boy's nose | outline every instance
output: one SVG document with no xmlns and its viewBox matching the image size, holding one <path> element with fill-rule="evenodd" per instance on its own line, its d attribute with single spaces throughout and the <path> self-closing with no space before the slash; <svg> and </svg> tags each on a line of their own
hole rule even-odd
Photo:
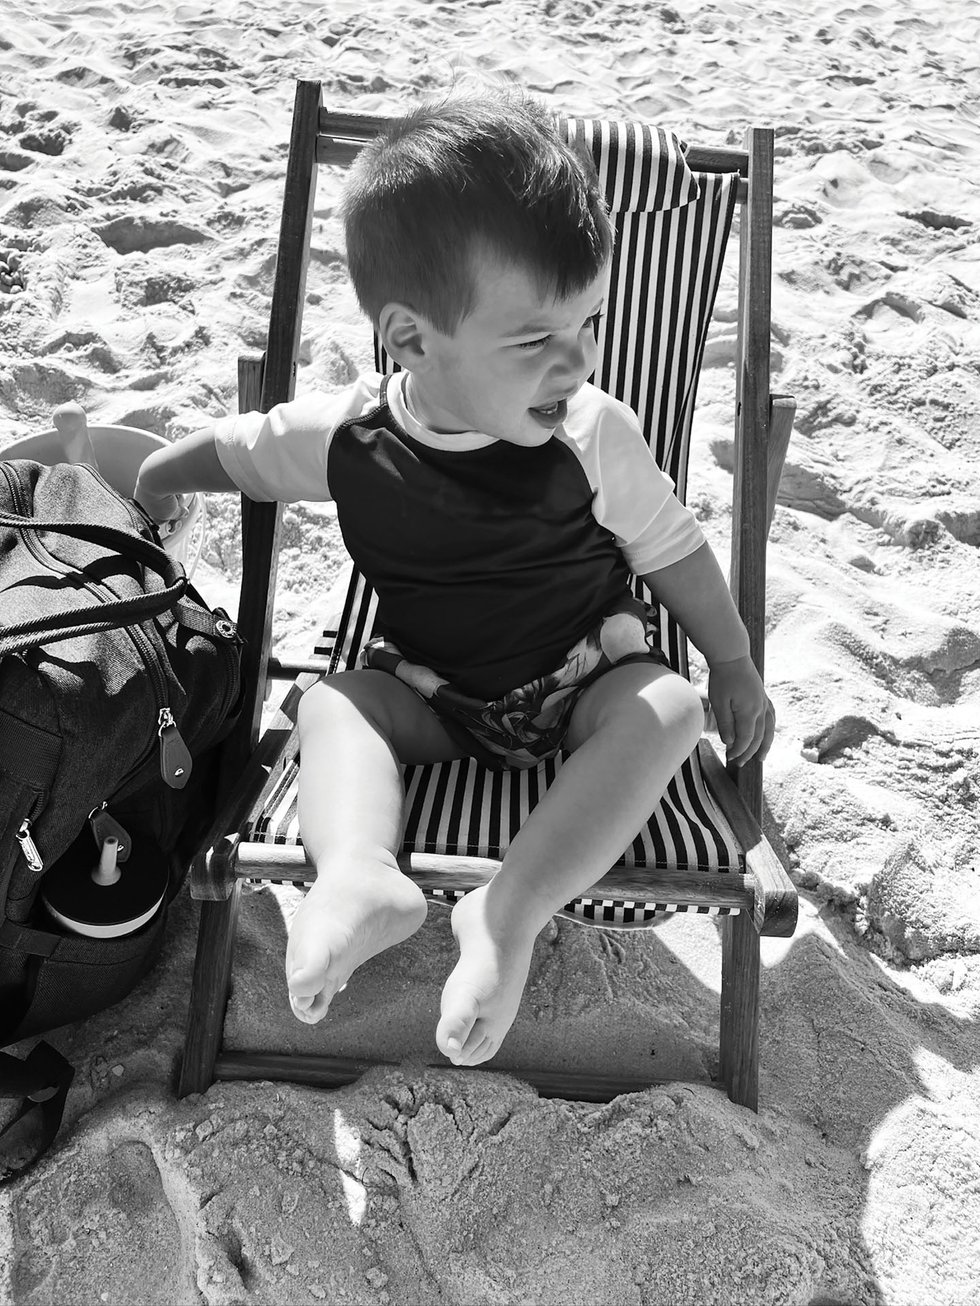
<svg viewBox="0 0 980 1306">
<path fill-rule="evenodd" d="M 580 335 L 568 343 L 559 362 L 559 374 L 563 381 L 582 384 L 594 370 L 597 356 L 597 351 L 594 338 Z"/>
</svg>

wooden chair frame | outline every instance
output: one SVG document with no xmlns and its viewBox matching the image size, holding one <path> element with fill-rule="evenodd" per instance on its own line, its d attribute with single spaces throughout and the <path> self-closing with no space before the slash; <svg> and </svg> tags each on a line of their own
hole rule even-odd
<svg viewBox="0 0 980 1306">
<path fill-rule="evenodd" d="M 226 745 L 223 774 L 235 780 L 225 787 L 221 811 L 192 867 L 192 893 L 203 900 L 179 1095 L 204 1091 L 215 1078 L 282 1079 L 330 1087 L 352 1081 L 369 1067 L 364 1061 L 340 1058 L 221 1051 L 242 880 L 252 878 L 309 881 L 303 848 L 245 842 L 243 837 L 288 743 L 300 695 L 325 670 L 322 661 L 280 662 L 270 651 L 281 508 L 243 500 L 243 583 L 238 626 L 245 640 L 244 673 L 249 695 L 238 727 Z M 750 128 L 743 150 L 690 148 L 686 157 L 693 171 L 739 173 L 740 249 L 731 587 L 749 634 L 752 658 L 764 670 L 766 540 L 795 409 L 792 399 L 770 394 L 770 316 L 773 132 Z M 796 889 L 761 832 L 762 768 L 757 759 L 729 774 L 708 742 L 702 741 L 699 758 L 709 791 L 742 845 L 745 860 L 742 874 L 655 873 L 658 887 L 665 878 L 675 901 L 742 908 L 739 914 L 723 917 L 720 1074 L 730 1099 L 756 1110 L 758 1105 L 760 935 L 791 936 L 798 912 Z M 239 360 L 240 411 L 266 410 L 293 397 L 318 164 L 347 164 L 386 120 L 359 114 L 328 114 L 322 107 L 319 82 L 299 82 L 297 86 L 267 350 L 264 357 Z M 541 1093 L 601 1101 L 650 1084 L 604 1074 L 575 1075 L 520 1071 Z M 434 886 L 452 859 L 455 884 L 482 884 L 495 871 L 494 863 L 406 853 L 402 866 L 422 888 Z M 618 867 L 589 891 L 601 897 L 649 893 L 650 877 Z M 260 738 L 260 723 L 268 678 L 294 681 L 275 717 Z"/>
</svg>

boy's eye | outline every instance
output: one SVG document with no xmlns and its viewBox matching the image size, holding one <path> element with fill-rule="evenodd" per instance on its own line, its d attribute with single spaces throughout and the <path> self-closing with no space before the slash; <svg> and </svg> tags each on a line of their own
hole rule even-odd
<svg viewBox="0 0 980 1306">
<path fill-rule="evenodd" d="M 598 342 L 600 327 L 604 315 L 601 310 L 587 319 L 580 330 L 591 329 Z M 540 348 L 547 344 L 552 338 L 550 334 L 533 340 L 519 343 L 517 348 L 526 349 L 533 349 Z"/>
</svg>

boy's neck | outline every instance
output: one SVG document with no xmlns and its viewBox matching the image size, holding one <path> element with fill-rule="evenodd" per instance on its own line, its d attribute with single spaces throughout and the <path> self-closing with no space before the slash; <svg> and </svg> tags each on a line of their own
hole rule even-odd
<svg viewBox="0 0 980 1306">
<path fill-rule="evenodd" d="M 402 398 L 406 409 L 410 415 L 419 425 L 436 434 L 447 435 L 464 434 L 468 428 L 463 428 L 459 424 L 451 425 L 438 421 L 432 417 L 426 407 L 424 398 L 420 393 L 420 387 L 414 374 L 406 369 L 405 378 L 402 388 Z"/>
</svg>

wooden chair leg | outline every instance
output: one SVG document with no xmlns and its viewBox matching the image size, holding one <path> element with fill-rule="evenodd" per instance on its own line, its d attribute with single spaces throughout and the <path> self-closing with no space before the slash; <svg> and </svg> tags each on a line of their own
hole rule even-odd
<svg viewBox="0 0 980 1306">
<path fill-rule="evenodd" d="M 751 919 L 746 913 L 726 918 L 723 927 L 720 1053 L 722 1078 L 731 1101 L 758 1111 L 758 1041 L 760 962 L 760 941 Z"/>
<path fill-rule="evenodd" d="M 241 893 L 241 881 L 236 881 L 228 898 L 221 901 L 206 901 L 201 904 L 201 914 L 184 1049 L 177 1090 L 178 1097 L 205 1091 L 214 1080 L 214 1068 L 222 1040 L 225 1011 L 230 988 L 232 964 Z"/>
</svg>

